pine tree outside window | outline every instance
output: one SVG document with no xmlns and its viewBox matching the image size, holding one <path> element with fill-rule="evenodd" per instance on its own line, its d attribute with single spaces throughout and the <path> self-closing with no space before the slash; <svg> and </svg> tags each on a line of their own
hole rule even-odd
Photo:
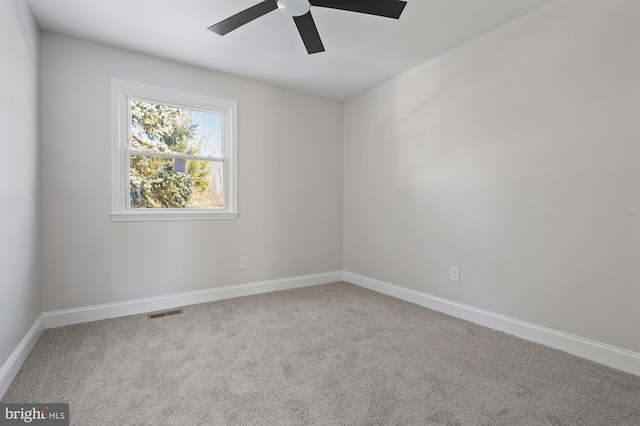
<svg viewBox="0 0 640 426">
<path fill-rule="evenodd" d="M 116 79 L 112 79 L 114 148 L 113 169 L 113 205 L 112 220 L 120 221 L 219 219 L 233 219 L 237 217 L 237 182 L 236 102 Z"/>
</svg>

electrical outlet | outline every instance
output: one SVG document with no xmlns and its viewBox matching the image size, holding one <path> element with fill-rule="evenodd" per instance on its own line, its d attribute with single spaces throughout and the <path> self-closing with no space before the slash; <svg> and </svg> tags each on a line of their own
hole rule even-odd
<svg viewBox="0 0 640 426">
<path fill-rule="evenodd" d="M 460 280 L 460 268 L 458 267 L 451 267 L 450 270 L 450 280 L 455 282 L 459 282 Z"/>
<path fill-rule="evenodd" d="M 241 269 L 245 269 L 248 268 L 248 257 L 240 257 L 240 267 Z"/>
</svg>

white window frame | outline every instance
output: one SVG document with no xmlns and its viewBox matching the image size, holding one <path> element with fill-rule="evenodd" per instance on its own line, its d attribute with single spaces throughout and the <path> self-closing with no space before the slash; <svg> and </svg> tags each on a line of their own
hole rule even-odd
<svg viewBox="0 0 640 426">
<path fill-rule="evenodd" d="M 236 219 L 238 215 L 237 200 L 237 102 L 223 99 L 114 78 L 112 78 L 112 137 L 113 141 L 112 172 L 112 210 L 111 217 L 113 221 L 148 221 Z M 131 99 L 195 110 L 222 114 L 222 134 L 224 170 L 223 178 L 224 209 L 199 209 L 169 208 L 135 209 L 128 208 L 130 195 L 129 186 L 129 146 L 131 114 L 130 103 Z M 150 153 L 155 156 L 165 156 L 162 154 Z"/>
</svg>

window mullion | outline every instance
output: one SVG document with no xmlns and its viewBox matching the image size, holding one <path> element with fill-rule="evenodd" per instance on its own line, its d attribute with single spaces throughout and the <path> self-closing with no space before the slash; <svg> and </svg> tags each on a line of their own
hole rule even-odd
<svg viewBox="0 0 640 426">
<path fill-rule="evenodd" d="M 161 152 L 145 151 L 139 151 L 131 149 L 127 150 L 128 155 L 134 155 L 150 157 L 173 158 L 201 161 L 224 161 L 224 158 L 217 157 L 201 156 L 197 156 L 186 154 L 165 153 Z"/>
</svg>

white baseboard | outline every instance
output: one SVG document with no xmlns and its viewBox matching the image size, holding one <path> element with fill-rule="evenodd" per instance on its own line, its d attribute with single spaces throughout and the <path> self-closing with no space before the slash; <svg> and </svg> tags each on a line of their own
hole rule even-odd
<svg viewBox="0 0 640 426">
<path fill-rule="evenodd" d="M 156 297 L 43 313 L 38 319 L 0 370 L 0 399 L 6 391 L 44 329 L 116 317 L 156 311 L 231 298 L 329 283 L 343 280 L 362 287 L 501 331 L 538 343 L 633 374 L 640 376 L 640 354 L 555 330 L 522 321 L 370 278 L 344 271 L 325 273 L 223 287 Z"/>
<path fill-rule="evenodd" d="M 344 276 L 344 281 L 384 294 L 391 296 L 487 327 L 514 335 L 521 338 L 555 348 L 577 356 L 633 374 L 640 376 L 640 354 L 577 336 L 522 321 L 512 318 L 441 298 L 345 271 Z"/>
<path fill-rule="evenodd" d="M 31 328 L 15 350 L 0 370 L 0 399 L 4 395 L 22 365 L 37 342 L 44 329 L 44 318 L 42 314 Z"/>
<path fill-rule="evenodd" d="M 85 307 L 43 313 L 45 329 L 111 318 L 163 310 L 184 306 L 226 299 L 275 291 L 284 290 L 341 281 L 343 277 L 343 272 L 332 272 L 244 284 L 209 289 L 161 296 Z"/>
</svg>

